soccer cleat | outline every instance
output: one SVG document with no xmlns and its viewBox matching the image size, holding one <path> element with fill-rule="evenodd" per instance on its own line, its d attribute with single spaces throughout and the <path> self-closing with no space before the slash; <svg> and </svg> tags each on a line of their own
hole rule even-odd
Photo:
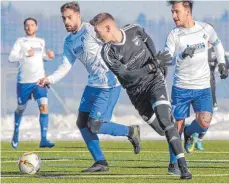
<svg viewBox="0 0 229 184">
<path fill-rule="evenodd" d="M 191 173 L 187 167 L 188 166 L 182 166 L 180 169 L 180 179 L 192 179 L 192 174 Z"/>
<path fill-rule="evenodd" d="M 46 140 L 41 140 L 40 142 L 40 146 L 38 147 L 43 148 L 47 148 L 45 147 L 51 148 L 55 146 L 55 144 L 45 139 Z"/>
<path fill-rule="evenodd" d="M 130 141 L 134 148 L 134 152 L 135 154 L 139 154 L 141 150 L 141 146 L 140 133 L 140 127 L 137 125 L 132 125 L 134 126 L 130 126 L 130 134 L 128 136 L 128 140 Z"/>
<path fill-rule="evenodd" d="M 11 144 L 13 148 L 17 148 L 18 146 L 18 140 L 19 132 L 15 132 L 14 130 L 14 134 L 12 139 Z"/>
<path fill-rule="evenodd" d="M 96 161 L 92 166 L 87 169 L 80 171 L 83 172 L 107 172 L 109 171 L 109 167 L 107 162 L 105 160 L 103 161 Z"/>
<path fill-rule="evenodd" d="M 197 141 L 195 144 L 195 148 L 200 151 L 203 151 L 204 149 L 204 148 L 201 141 Z"/>
<path fill-rule="evenodd" d="M 178 175 L 179 174 L 179 170 L 178 165 L 177 163 L 170 163 L 168 167 L 168 174 L 171 175 Z"/>
<path fill-rule="evenodd" d="M 186 153 L 190 154 L 193 153 L 195 145 L 194 147 L 194 141 L 192 136 L 190 136 L 186 135 L 185 131 L 186 127 L 184 130 L 184 146 Z"/>
</svg>

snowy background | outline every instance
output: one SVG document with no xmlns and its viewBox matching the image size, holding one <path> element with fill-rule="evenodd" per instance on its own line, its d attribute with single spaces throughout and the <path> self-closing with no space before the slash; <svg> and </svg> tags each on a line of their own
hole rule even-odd
<svg viewBox="0 0 229 184">
<path fill-rule="evenodd" d="M 37 19 L 39 28 L 38 35 L 46 40 L 46 45 L 47 49 L 53 49 L 56 55 L 55 61 L 46 62 L 45 67 L 47 74 L 51 74 L 61 63 L 62 46 L 64 38 L 67 34 L 64 28 L 59 11 L 60 6 L 65 2 L 56 1 L 52 1 L 13 2 L 3 1 L 1 12 L 1 141 L 10 141 L 13 133 L 13 114 L 16 107 L 16 79 L 17 65 L 8 63 L 7 61 L 8 55 L 17 37 L 24 36 L 23 23 L 24 19 L 28 17 L 33 17 Z M 121 26 L 130 23 L 136 23 L 141 24 L 152 37 L 158 50 L 163 48 L 165 39 L 168 33 L 174 26 L 171 16 L 171 12 L 165 1 L 150 1 L 144 2 L 136 1 L 132 2 L 124 1 L 107 1 L 103 2 L 99 1 L 80 1 L 81 11 L 84 20 L 89 20 L 98 13 L 106 11 L 111 13 L 116 19 Z M 82 140 L 75 123 L 80 99 L 87 80 L 87 74 L 81 63 L 76 63 L 70 73 L 62 80 L 57 84 L 53 85 L 49 93 L 49 103 L 50 121 L 48 134 L 49 140 Z M 211 3 L 204 1 L 195 3 L 193 12 L 195 20 L 208 22 L 213 24 L 226 50 L 229 51 L 229 1 L 211 1 Z M 219 107 L 218 111 L 214 113 L 212 124 L 205 138 L 206 139 L 229 139 L 229 79 L 224 80 L 220 80 L 217 73 L 217 95 Z M 139 124 L 141 128 L 141 135 L 142 139 L 165 139 L 156 134 L 140 117 L 131 104 L 124 90 L 122 92 L 119 101 L 114 111 L 113 120 L 121 124 L 130 125 Z M 40 140 L 40 131 L 38 109 L 35 101 L 30 101 L 21 124 L 20 131 L 20 140 Z M 170 68 L 169 74 L 166 80 L 171 90 L 172 78 L 174 68 Z M 121 139 L 108 136 L 101 136 L 102 140 Z M 194 117 L 187 119 L 187 123 L 190 123 Z M 206 8 L 210 11 L 201 11 Z"/>
</svg>

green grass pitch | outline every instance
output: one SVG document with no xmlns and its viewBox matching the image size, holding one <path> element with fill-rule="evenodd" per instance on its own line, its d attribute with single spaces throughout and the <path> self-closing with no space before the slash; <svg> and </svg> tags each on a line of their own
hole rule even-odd
<svg viewBox="0 0 229 184">
<path fill-rule="evenodd" d="M 193 180 L 180 180 L 178 176 L 171 176 L 167 175 L 168 158 L 167 145 L 165 141 L 142 141 L 142 152 L 136 156 L 133 152 L 133 149 L 131 145 L 128 141 L 102 141 L 101 144 L 110 168 L 110 172 L 87 174 L 79 172 L 94 163 L 86 148 L 84 143 L 80 141 L 76 141 L 74 142 L 56 142 L 56 147 L 49 149 L 38 148 L 39 142 L 21 142 L 18 149 L 12 149 L 9 142 L 1 142 L 1 182 L 4 183 L 229 183 L 229 141 L 204 141 L 205 151 L 201 152 L 196 151 L 191 155 L 186 155 L 189 167 L 193 175 Z M 41 170 L 34 175 L 21 174 L 19 171 L 17 161 L 21 154 L 28 151 L 32 151 L 38 154 L 42 161 Z"/>
</svg>

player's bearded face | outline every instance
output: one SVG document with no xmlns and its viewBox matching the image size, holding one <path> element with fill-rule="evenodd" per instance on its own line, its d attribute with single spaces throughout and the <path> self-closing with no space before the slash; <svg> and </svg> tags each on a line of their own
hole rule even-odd
<svg viewBox="0 0 229 184">
<path fill-rule="evenodd" d="M 24 27 L 25 31 L 28 36 L 34 36 L 35 35 L 38 28 L 36 24 L 33 20 L 27 20 L 25 26 Z"/>
<path fill-rule="evenodd" d="M 181 3 L 177 3 L 172 6 L 172 16 L 174 21 L 176 25 L 177 26 L 181 26 L 181 27 L 185 25 L 187 21 L 188 12 L 186 8 L 183 6 L 182 1 Z"/>
<path fill-rule="evenodd" d="M 63 13 L 62 11 L 62 16 L 63 22 L 67 31 L 69 32 L 76 33 L 79 29 L 81 25 L 81 17 L 79 12 L 75 12 L 74 10 L 70 9 L 66 9 L 66 11 L 65 9 Z"/>
</svg>

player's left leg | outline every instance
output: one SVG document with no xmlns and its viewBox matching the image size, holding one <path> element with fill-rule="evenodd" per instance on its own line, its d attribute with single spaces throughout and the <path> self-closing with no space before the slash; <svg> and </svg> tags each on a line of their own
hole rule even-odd
<svg viewBox="0 0 229 184">
<path fill-rule="evenodd" d="M 33 84 L 29 83 L 17 83 L 17 98 L 18 106 L 16 110 L 15 109 L 14 118 L 14 132 L 13 137 L 11 143 L 11 144 L 13 148 L 17 148 L 19 143 L 19 129 L 21 122 L 21 120 L 23 116 L 23 112 L 25 111 L 28 100 L 32 99 L 31 98 L 31 96 L 33 89 Z"/>
<path fill-rule="evenodd" d="M 40 124 L 41 136 L 40 147 L 43 148 L 47 147 L 51 148 L 55 146 L 55 144 L 49 141 L 48 141 L 47 137 L 48 125 L 49 121 L 48 108 L 47 88 L 42 88 L 36 85 L 34 88 L 33 94 L 35 99 L 37 102 L 39 108 L 40 114 L 40 119 L 39 117 Z"/>
<path fill-rule="evenodd" d="M 157 90 L 157 92 L 152 95 L 152 106 L 156 114 L 158 120 L 161 127 L 165 132 L 166 138 L 168 143 L 176 157 L 177 158 L 178 166 L 180 170 L 180 178 L 183 179 L 191 179 L 192 175 L 189 170 L 187 166 L 183 151 L 181 144 L 181 140 L 176 126 L 171 112 L 171 106 L 168 97 L 166 89 L 166 87 L 164 86 Z"/>
<path fill-rule="evenodd" d="M 211 119 L 212 121 L 213 109 L 212 100 L 211 89 L 209 88 L 205 89 L 199 90 L 194 90 L 195 96 L 195 98 L 192 104 L 193 106 L 194 111 L 196 114 L 196 118 L 190 125 L 186 125 L 184 130 L 184 134 L 187 141 L 187 137 L 191 137 L 194 133 L 205 133 L 208 129 L 210 125 Z M 185 148 L 188 148 L 188 143 L 184 143 L 186 144 Z"/>
<path fill-rule="evenodd" d="M 91 132 L 101 134 L 106 134 L 114 136 L 123 136 L 128 137 L 128 138 L 132 144 L 133 145 L 135 154 L 141 153 L 140 152 L 141 147 L 140 142 L 140 130 L 139 126 L 127 126 L 111 121 L 112 114 L 115 106 L 119 97 L 120 92 L 121 88 L 119 85 L 118 87 L 99 89 L 97 93 L 95 95 L 95 99 L 91 109 L 90 116 L 88 122 L 88 127 Z"/>
</svg>

